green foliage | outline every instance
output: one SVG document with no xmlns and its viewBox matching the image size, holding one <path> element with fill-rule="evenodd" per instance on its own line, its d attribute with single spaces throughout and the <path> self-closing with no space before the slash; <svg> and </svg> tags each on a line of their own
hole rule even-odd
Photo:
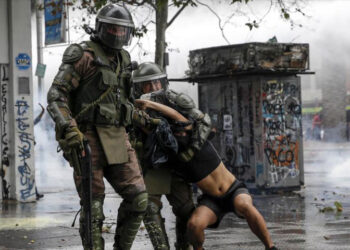
<svg viewBox="0 0 350 250">
<path fill-rule="evenodd" d="M 254 1 L 252 0 L 231 0 L 231 4 L 234 4 L 238 2 L 242 3 L 244 1 L 246 5 L 249 1 Z"/>
<path fill-rule="evenodd" d="M 254 28 L 259 28 L 259 25 L 256 21 L 255 19 L 253 22 L 249 23 L 249 22 L 245 24 L 245 25 L 249 27 L 250 31 L 251 30 Z"/>
<path fill-rule="evenodd" d="M 173 3 L 175 7 L 181 8 L 181 7 L 189 5 L 193 7 L 197 7 L 197 4 L 192 0 L 183 1 L 185 0 L 172 0 Z"/>
<path fill-rule="evenodd" d="M 283 8 L 281 9 L 282 15 L 287 21 L 290 17 L 290 14 Z"/>
<path fill-rule="evenodd" d="M 334 210 L 334 208 L 332 207 L 325 207 L 319 210 L 319 211 L 323 213 L 328 212 L 333 212 Z"/>
<path fill-rule="evenodd" d="M 136 27 L 134 32 L 134 36 L 140 38 L 144 36 L 144 34 L 146 34 L 148 30 L 146 26 L 144 25 L 140 26 L 142 27 Z"/>
<path fill-rule="evenodd" d="M 337 201 L 335 201 L 334 204 L 335 205 L 338 212 L 342 212 L 343 211 L 343 207 L 341 203 Z"/>
<path fill-rule="evenodd" d="M 103 7 L 103 6 L 107 4 L 107 0 L 94 0 L 96 10 L 97 9 L 98 10 Z"/>
<path fill-rule="evenodd" d="M 319 211 L 323 213 L 328 212 L 335 212 L 333 211 L 341 212 L 343 211 L 343 207 L 341 203 L 337 201 L 334 202 L 335 208 L 335 209 L 332 207 L 325 207 L 319 210 Z"/>
</svg>

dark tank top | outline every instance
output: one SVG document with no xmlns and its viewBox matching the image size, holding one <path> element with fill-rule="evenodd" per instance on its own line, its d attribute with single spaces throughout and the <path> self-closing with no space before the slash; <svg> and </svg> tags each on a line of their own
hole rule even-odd
<svg viewBox="0 0 350 250">
<path fill-rule="evenodd" d="M 171 166 L 174 170 L 179 175 L 189 182 L 194 183 L 198 182 L 206 177 L 218 167 L 221 161 L 221 159 L 217 152 L 210 141 L 206 141 L 203 145 L 200 151 L 196 152 L 192 160 L 186 163 L 182 162 L 178 160 L 176 161 L 172 161 Z"/>
</svg>

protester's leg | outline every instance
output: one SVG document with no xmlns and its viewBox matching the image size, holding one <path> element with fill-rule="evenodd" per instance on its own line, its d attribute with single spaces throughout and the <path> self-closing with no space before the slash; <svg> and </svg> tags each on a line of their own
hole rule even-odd
<svg viewBox="0 0 350 250">
<path fill-rule="evenodd" d="M 200 206 L 195 209 L 190 218 L 187 224 L 188 234 L 189 240 L 195 250 L 202 250 L 205 238 L 204 231 L 208 226 L 213 224 L 217 221 L 217 217 L 213 210 L 206 206 Z"/>
<path fill-rule="evenodd" d="M 186 232 L 187 230 L 187 222 L 195 208 L 194 202 L 193 202 L 191 185 L 177 175 L 173 174 L 172 177 L 170 194 L 167 194 L 166 196 L 169 202 L 176 217 L 176 235 L 175 250 L 184 250 L 193 249 L 190 245 L 188 237 Z"/>
<path fill-rule="evenodd" d="M 266 223 L 263 217 L 258 210 L 254 207 L 251 196 L 249 194 L 243 193 L 236 196 L 233 201 L 234 203 L 235 210 L 237 214 L 238 215 L 245 218 L 247 221 L 249 226 L 252 231 L 264 244 L 267 249 L 271 248 L 273 245 L 273 243 L 270 237 L 270 235 L 267 228 Z"/>
<path fill-rule="evenodd" d="M 109 166 L 104 169 L 106 180 L 110 183 L 117 193 L 119 193 L 123 199 L 118 211 L 117 225 L 115 239 L 114 249 L 129 250 L 131 247 L 142 220 L 146 211 L 148 195 L 147 195 L 145 186 L 141 172 L 134 149 L 132 148 L 126 134 L 125 140 L 129 156 L 129 160 L 127 163 Z"/>
<path fill-rule="evenodd" d="M 161 195 L 149 195 L 147 209 L 145 216 L 143 220 L 147 231 L 151 240 L 154 250 L 166 250 L 170 249 L 169 243 L 165 228 L 164 219 L 161 215 L 162 204 L 161 201 Z"/>
</svg>

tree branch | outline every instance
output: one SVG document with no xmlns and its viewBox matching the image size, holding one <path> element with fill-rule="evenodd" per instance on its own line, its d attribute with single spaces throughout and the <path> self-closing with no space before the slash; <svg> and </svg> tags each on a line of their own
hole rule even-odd
<svg viewBox="0 0 350 250">
<path fill-rule="evenodd" d="M 191 0 L 186 0 L 188 1 L 184 4 L 182 6 L 176 13 L 172 18 L 167 24 L 167 28 L 171 25 L 178 16 L 188 5 Z"/>
<path fill-rule="evenodd" d="M 124 2 L 130 5 L 139 6 L 144 6 L 142 5 L 146 4 L 150 5 L 152 8 L 156 9 L 156 7 L 152 1 L 153 0 L 143 0 L 139 2 L 136 0 L 112 0 L 112 2 Z"/>
<path fill-rule="evenodd" d="M 227 44 L 231 44 L 227 38 L 226 37 L 224 33 L 224 29 L 221 23 L 222 21 L 219 15 L 208 5 L 203 3 L 198 0 L 196 0 L 197 3 L 208 8 L 210 12 L 212 12 L 217 18 L 219 23 L 219 27 L 221 31 L 222 35 L 222 36 L 227 43 Z"/>
</svg>

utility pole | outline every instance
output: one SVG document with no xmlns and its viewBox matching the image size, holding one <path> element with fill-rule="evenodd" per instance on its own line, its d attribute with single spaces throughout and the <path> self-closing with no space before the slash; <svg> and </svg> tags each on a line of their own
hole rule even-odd
<svg viewBox="0 0 350 250">
<path fill-rule="evenodd" d="M 36 0 L 36 19 L 37 39 L 37 56 L 38 64 L 43 64 L 43 33 L 42 29 L 43 19 L 43 10 L 37 7 L 39 6 L 43 6 L 43 0 Z M 43 86 L 43 81 L 42 77 L 38 76 L 37 75 L 38 85 L 38 99 L 39 101 L 42 97 L 43 91 L 44 91 Z"/>
</svg>

